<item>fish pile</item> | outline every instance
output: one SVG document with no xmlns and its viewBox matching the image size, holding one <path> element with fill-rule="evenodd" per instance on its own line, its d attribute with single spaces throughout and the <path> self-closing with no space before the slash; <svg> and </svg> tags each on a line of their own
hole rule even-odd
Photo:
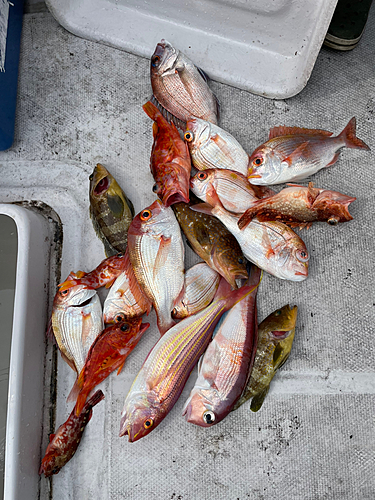
<svg viewBox="0 0 375 500">
<path fill-rule="evenodd" d="M 68 397 L 75 405 L 68 419 L 51 438 L 40 469 L 46 476 L 57 473 L 74 454 L 94 406 L 105 397 L 100 390 L 91 396 L 93 389 L 115 370 L 120 370 L 150 324 L 141 322 L 143 315 L 155 310 L 160 338 L 148 354 L 125 399 L 120 421 L 120 434 L 133 442 L 149 434 L 165 419 L 179 397 L 192 370 L 198 362 L 198 377 L 182 412 L 188 422 L 204 427 L 215 425 L 248 400 L 252 411 L 258 411 L 262 406 L 275 373 L 287 360 L 292 348 L 297 318 L 297 306 L 285 305 L 272 313 L 258 325 L 257 297 L 263 272 L 288 281 L 301 282 L 308 278 L 309 254 L 304 242 L 292 228 L 307 228 L 319 220 L 334 225 L 352 220 L 348 208 L 356 197 L 315 187 L 311 181 L 307 186 L 294 184 L 337 162 L 341 148 L 370 149 L 356 134 L 356 121 L 354 117 L 337 137 L 324 130 L 279 126 L 271 129 L 267 140 L 249 155 L 232 135 L 219 127 L 219 103 L 209 87 L 208 77 L 181 52 L 162 39 L 151 58 L 151 83 L 153 96 L 142 108 L 152 121 L 153 141 L 149 166 L 155 182 L 152 190 L 159 198 L 135 215 L 132 203 L 106 168 L 98 163 L 90 177 L 90 213 L 96 233 L 103 243 L 106 258 L 91 272 L 72 272 L 56 291 L 50 326 L 63 358 L 76 373 L 76 380 Z M 185 241 L 203 261 L 185 271 Z M 101 286 L 110 289 L 102 307 L 96 291 Z M 287 187 L 276 193 L 270 186 L 287 183 Z"/>
</svg>

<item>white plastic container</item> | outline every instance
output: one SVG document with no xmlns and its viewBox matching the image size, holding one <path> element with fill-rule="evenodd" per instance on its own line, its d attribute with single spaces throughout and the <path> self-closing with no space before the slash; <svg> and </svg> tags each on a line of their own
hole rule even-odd
<svg viewBox="0 0 375 500">
<path fill-rule="evenodd" d="M 49 259 L 50 240 L 48 224 L 44 217 L 25 208 L 9 204 L 0 204 L 0 213 L 11 217 L 16 224 L 18 237 L 17 265 L 10 361 L 5 456 L 4 499 L 9 500 L 33 499 L 38 497 L 39 483 L 38 469 L 40 464 L 40 450 L 43 428 L 42 422 L 43 404 L 43 386 L 45 343 L 45 335 L 47 319 L 48 299 Z"/>
<path fill-rule="evenodd" d="M 105 43 L 145 57 L 150 57 L 160 39 L 165 38 L 187 55 L 213 79 L 271 98 L 283 99 L 295 95 L 304 88 L 310 76 L 338 0 L 198 0 L 187 2 L 172 0 L 46 0 L 47 5 L 58 22 L 68 30 L 77 35 L 88 39 Z"/>
</svg>

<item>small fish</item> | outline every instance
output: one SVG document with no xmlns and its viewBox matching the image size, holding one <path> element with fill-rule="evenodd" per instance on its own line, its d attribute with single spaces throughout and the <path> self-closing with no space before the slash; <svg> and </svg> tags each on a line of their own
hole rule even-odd
<svg viewBox="0 0 375 500">
<path fill-rule="evenodd" d="M 187 270 L 185 277 L 185 292 L 183 298 L 175 307 L 172 312 L 172 317 L 176 319 L 182 319 L 197 313 L 209 305 L 212 301 L 219 285 L 220 275 L 216 271 L 212 269 L 205 263 L 199 263 Z"/>
<path fill-rule="evenodd" d="M 62 357 L 77 374 L 80 373 L 91 345 L 104 327 L 102 316 L 102 309 L 100 301 L 95 290 L 87 289 L 85 285 L 77 285 L 68 289 L 62 290 L 58 290 L 54 298 L 52 310 L 51 325 L 53 333 L 61 353 Z M 72 279 L 71 274 L 67 279 Z"/>
<path fill-rule="evenodd" d="M 268 141 L 256 148 L 250 157 L 249 163 L 248 178 L 251 183 L 259 185 L 271 185 L 301 180 L 306 178 L 323 168 L 332 165 L 336 162 L 343 147 L 354 148 L 369 150 L 370 148 L 361 140 L 356 137 L 356 120 L 354 116 L 343 131 L 337 137 L 330 137 L 333 133 L 322 130 L 314 130 L 302 128 L 281 126 L 271 129 Z"/>
<path fill-rule="evenodd" d="M 186 123 L 190 118 L 195 117 L 201 118 L 216 124 L 218 119 L 219 112 L 219 108 L 217 99 L 208 86 L 206 75 L 189 60 L 185 55 L 175 48 L 163 38 L 157 45 L 154 53 L 151 58 L 151 82 L 153 93 L 157 101 L 170 113 L 179 120 Z"/>
<path fill-rule="evenodd" d="M 153 190 L 167 207 L 174 203 L 184 201 L 189 202 L 189 183 L 191 168 L 191 162 L 188 148 L 181 138 L 174 124 L 167 121 L 156 107 L 149 101 L 142 107 L 147 115 L 154 121 L 153 128 L 154 143 L 152 149 L 150 163 L 151 171 L 155 181 Z"/>
<path fill-rule="evenodd" d="M 66 422 L 59 427 L 55 434 L 50 435 L 50 441 L 47 447 L 46 452 L 41 464 L 39 471 L 40 476 L 43 472 L 46 478 L 59 472 L 74 455 L 80 442 L 84 431 L 87 424 L 90 420 L 92 416 L 92 408 L 105 398 L 102 391 L 98 390 L 87 402 L 84 406 L 79 416 L 76 416 L 75 407 Z"/>
<path fill-rule="evenodd" d="M 120 252 L 125 253 L 127 242 L 127 231 L 132 219 L 134 216 L 134 208 L 132 203 L 123 191 L 114 178 L 103 165 L 98 164 L 89 178 L 90 182 L 90 216 L 92 220 L 94 228 L 98 236 L 102 241 L 105 249 L 105 253 L 107 257 L 114 255 Z"/>
<path fill-rule="evenodd" d="M 181 321 L 170 329 L 156 344 L 150 352 L 133 383 L 125 400 L 120 422 L 120 436 L 129 435 L 129 441 L 133 442 L 145 436 L 155 429 L 170 411 L 180 395 L 191 371 L 206 348 L 210 340 L 214 329 L 222 314 L 244 297 L 252 292 L 253 288 L 248 286 L 233 291 L 229 291 L 229 284 L 221 279 L 216 298 L 212 304 L 200 312 Z"/>
<path fill-rule="evenodd" d="M 205 120 L 195 118 L 189 120 L 186 125 L 186 130 L 184 134 L 184 139 L 188 144 L 193 164 L 198 170 L 214 169 L 227 169 L 236 171 L 246 176 L 248 171 L 249 163 L 249 156 L 235 138 L 230 134 L 221 128 Z"/>
<path fill-rule="evenodd" d="M 338 192 L 315 188 L 311 181 L 307 187 L 289 184 L 287 188 L 272 196 L 254 202 L 239 219 L 238 225 L 241 230 L 255 217 L 260 221 L 272 221 L 277 220 L 292 226 L 305 226 L 309 227 L 314 221 L 325 221 L 332 225 L 336 225 L 340 222 L 348 221 L 353 219 L 348 210 L 348 205 L 357 199 L 354 197 L 350 197 Z"/>
<path fill-rule="evenodd" d="M 258 339 L 256 355 L 248 384 L 234 408 L 235 410 L 251 397 L 252 399 L 250 409 L 255 412 L 260 409 L 267 394 L 272 380 L 277 371 L 287 360 L 291 351 L 295 333 L 295 328 L 297 317 L 297 306 L 291 307 L 285 304 L 285 306 L 269 315 L 258 327 Z"/>
<path fill-rule="evenodd" d="M 215 190 L 211 185 L 211 189 L 207 191 L 207 198 L 210 204 L 200 204 L 192 207 L 192 210 L 214 215 L 221 221 L 237 240 L 245 257 L 259 267 L 274 276 L 293 281 L 304 281 L 308 275 L 308 267 L 309 255 L 302 239 L 290 228 L 284 224 L 277 222 L 260 222 L 254 219 L 243 231 L 238 228 L 239 214 L 233 214 L 225 210 L 216 194 Z"/>
<path fill-rule="evenodd" d="M 204 427 L 209 427 L 220 422 L 230 412 L 241 395 L 248 380 L 248 374 L 252 367 L 255 355 L 257 343 L 257 318 L 256 299 L 258 288 L 261 278 L 261 271 L 256 266 L 252 266 L 249 279 L 246 284 L 253 288 L 252 292 L 236 304 L 227 312 L 223 322 L 218 324 L 214 333 L 214 337 L 200 361 L 198 371 L 198 378 L 183 409 L 183 414 L 188 422 Z"/>
<path fill-rule="evenodd" d="M 213 186 L 219 198 L 225 209 L 231 212 L 243 214 L 244 212 L 262 197 L 264 196 L 265 190 L 261 187 L 251 185 L 243 174 L 229 170 L 219 169 L 206 169 L 208 170 L 198 172 L 195 176 L 190 179 L 190 186 L 193 193 L 205 202 L 207 202 L 206 193 L 210 186 Z M 268 196 L 275 193 L 266 187 Z"/>
<path fill-rule="evenodd" d="M 152 304 L 141 288 L 136 279 L 128 254 L 126 256 L 128 261 L 123 272 L 118 277 L 110 289 L 103 306 L 103 318 L 105 323 L 118 323 L 123 321 L 128 318 L 139 317 L 146 313 L 148 315 L 152 307 Z"/>
<path fill-rule="evenodd" d="M 150 325 L 147 323 L 143 324 L 141 318 L 133 318 L 106 328 L 96 339 L 92 345 L 87 355 L 85 363 L 68 397 L 68 401 L 76 400 L 75 411 L 77 416 L 80 414 L 88 396 L 95 386 L 99 384 L 111 374 L 114 370 L 118 369 L 117 375 L 120 373 L 128 356 L 136 346 L 143 334 Z"/>
<path fill-rule="evenodd" d="M 213 269 L 226 279 L 233 288 L 237 288 L 236 279 L 247 279 L 246 260 L 241 250 L 239 245 L 234 237 L 219 220 L 212 216 L 192 211 L 190 207 L 200 201 L 192 195 L 189 204 L 179 203 L 172 206 L 178 221 L 192 249 Z"/>
<path fill-rule="evenodd" d="M 91 289 L 97 289 L 104 286 L 107 288 L 111 286 L 117 278 L 129 265 L 129 258 L 126 250 L 125 254 L 119 253 L 116 255 L 104 259 L 93 271 L 86 273 L 79 271 L 76 273 L 71 272 L 71 273 L 68 279 L 59 285 L 60 292 L 68 289 L 74 286 L 81 285 Z"/>
<path fill-rule="evenodd" d="M 184 246 L 178 223 L 171 208 L 164 205 L 157 199 L 151 206 L 141 211 L 133 220 L 128 232 L 128 244 L 130 260 L 136 277 L 144 292 L 154 306 L 157 316 L 157 323 L 161 336 L 176 323 L 171 316 L 171 312 L 181 299 L 184 292 Z"/>
</svg>

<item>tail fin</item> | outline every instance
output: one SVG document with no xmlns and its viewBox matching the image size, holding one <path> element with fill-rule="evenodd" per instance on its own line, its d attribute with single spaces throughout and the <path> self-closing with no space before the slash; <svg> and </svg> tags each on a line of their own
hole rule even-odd
<svg viewBox="0 0 375 500">
<path fill-rule="evenodd" d="M 345 128 L 340 134 L 339 137 L 343 138 L 345 142 L 345 146 L 349 148 L 361 149 L 370 150 L 369 146 L 365 142 L 360 139 L 356 137 L 356 119 L 354 116 L 349 122 Z"/>
<path fill-rule="evenodd" d="M 246 228 L 251 221 L 256 215 L 257 210 L 256 205 L 257 201 L 255 204 L 244 212 L 238 221 L 238 226 L 240 230 Z"/>
<path fill-rule="evenodd" d="M 229 294 L 225 293 L 224 284 L 222 286 L 222 282 L 226 283 L 227 287 L 231 286 L 222 278 L 218 289 L 215 297 L 215 301 L 220 300 L 225 300 L 226 302 L 224 307 L 224 311 L 227 311 L 244 298 L 254 291 L 259 285 L 262 279 L 263 275 L 263 271 L 261 271 L 260 276 L 255 285 L 253 283 L 253 278 L 250 277 L 249 282 L 253 285 L 247 285 L 235 290 L 231 291 Z M 253 275 L 254 278 L 257 275 Z"/>
<path fill-rule="evenodd" d="M 168 123 L 167 121 L 157 107 L 150 101 L 149 101 L 143 105 L 143 109 L 148 116 L 155 122 L 161 121 L 164 122 Z"/>
<path fill-rule="evenodd" d="M 105 397 L 102 391 L 101 390 L 97 390 L 90 399 L 86 402 L 85 407 L 93 407 L 103 400 Z"/>
</svg>

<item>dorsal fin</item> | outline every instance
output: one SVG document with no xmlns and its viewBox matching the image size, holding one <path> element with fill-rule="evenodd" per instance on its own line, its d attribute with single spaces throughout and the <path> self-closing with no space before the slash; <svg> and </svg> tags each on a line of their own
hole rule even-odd
<svg viewBox="0 0 375 500">
<path fill-rule="evenodd" d="M 328 131 L 317 129 L 311 129 L 295 127 L 277 126 L 270 129 L 269 136 L 269 140 L 277 137 L 293 135 L 305 135 L 326 136 L 330 136 L 334 133 Z"/>
</svg>

